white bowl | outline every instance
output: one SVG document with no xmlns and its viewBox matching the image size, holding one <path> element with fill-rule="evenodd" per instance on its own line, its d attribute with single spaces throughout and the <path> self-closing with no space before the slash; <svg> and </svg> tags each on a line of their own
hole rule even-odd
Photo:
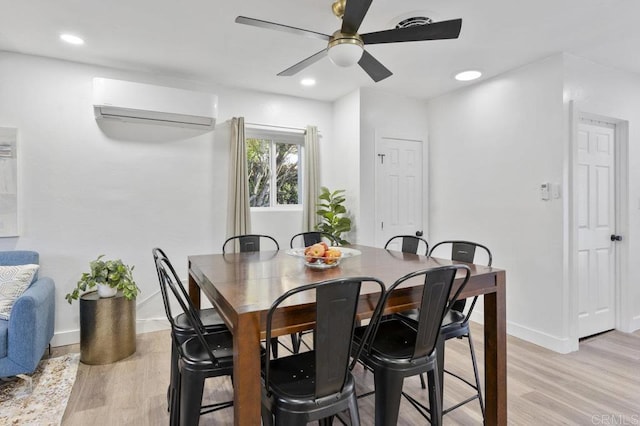
<svg viewBox="0 0 640 426">
<path fill-rule="evenodd" d="M 327 269 L 339 266 L 343 259 L 355 256 L 362 254 L 359 250 L 343 247 L 328 247 L 331 249 L 336 249 L 342 253 L 340 258 L 330 258 L 328 262 L 326 258 L 311 257 L 304 254 L 306 248 L 296 248 L 287 250 L 286 253 L 289 255 L 303 258 L 305 266 L 315 269 Z"/>
</svg>

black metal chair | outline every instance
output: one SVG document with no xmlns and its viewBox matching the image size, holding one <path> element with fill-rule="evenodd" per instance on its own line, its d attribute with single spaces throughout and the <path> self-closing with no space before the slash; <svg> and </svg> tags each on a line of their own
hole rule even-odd
<svg viewBox="0 0 640 426">
<path fill-rule="evenodd" d="M 296 234 L 291 238 L 290 243 L 290 248 L 303 247 L 307 247 L 320 242 L 324 240 L 328 241 L 330 246 L 334 246 L 337 245 L 336 239 L 332 235 L 328 233 L 317 231 L 310 231 Z"/>
<path fill-rule="evenodd" d="M 318 420 L 321 425 L 331 425 L 334 416 L 348 409 L 352 425 L 359 425 L 360 421 L 355 390 L 355 381 L 351 373 L 357 359 L 359 350 L 352 351 L 352 345 L 360 291 L 363 282 L 379 285 L 380 294 L 384 294 L 384 284 L 375 278 L 363 277 L 353 277 L 332 280 L 305 285 L 290 290 L 274 301 L 267 315 L 266 332 L 267 342 L 266 359 L 263 365 L 262 418 L 264 425 L 288 425 L 295 426 Z M 308 291 L 315 291 L 316 306 L 315 315 L 310 321 L 315 321 L 313 350 L 273 360 L 269 358 L 269 347 L 274 329 L 274 317 L 279 306 L 291 296 Z M 350 355 L 353 351 L 354 359 L 350 362 Z M 365 338 L 367 333 L 363 330 Z"/>
<path fill-rule="evenodd" d="M 232 406 L 232 401 L 223 402 L 206 405 L 202 405 L 203 388 L 205 379 L 210 377 L 231 376 L 233 371 L 233 342 L 232 335 L 227 329 L 210 330 L 205 327 L 198 313 L 193 307 L 188 297 L 181 289 L 180 280 L 171 264 L 160 250 L 153 253 L 157 256 L 156 264 L 162 296 L 167 317 L 171 325 L 173 345 L 176 349 L 178 358 L 177 381 L 172 399 L 170 414 L 170 425 L 197 425 L 201 414 L 207 413 Z M 194 336 L 179 343 L 178 331 L 182 328 L 176 321 L 171 312 L 170 303 L 170 295 L 177 300 Z"/>
<path fill-rule="evenodd" d="M 429 243 L 423 238 L 412 235 L 397 235 L 390 238 L 386 243 L 384 247 L 386 250 L 391 245 L 398 242 L 402 253 L 419 254 L 427 256 L 429 251 Z M 426 384 L 423 376 L 421 373 L 420 378 L 422 388 L 426 390 Z M 411 315 L 413 311 L 410 311 L 405 314 Z M 398 314 L 403 316 L 403 313 Z"/>
<path fill-rule="evenodd" d="M 177 345 L 181 344 L 189 338 L 196 335 L 186 315 L 182 313 L 174 316 L 170 306 L 165 299 L 166 292 L 162 292 L 163 300 L 165 303 L 166 314 L 172 317 L 176 327 L 171 327 L 172 338 L 170 376 L 170 382 L 167 393 L 168 409 L 171 410 L 173 400 L 176 396 L 176 391 L 179 382 L 178 365 L 178 350 Z M 215 308 L 197 310 L 201 321 L 207 331 L 227 330 L 225 323 Z M 158 261 L 162 259 L 171 266 L 168 256 L 161 248 L 153 248 L 152 252 L 159 280 L 161 277 L 161 273 L 158 266 Z M 178 279 L 175 285 L 185 301 L 195 310 L 188 295 L 187 291 Z"/>
<path fill-rule="evenodd" d="M 248 234 L 244 235 L 239 235 L 228 238 L 223 244 L 222 248 L 223 254 L 227 252 L 228 248 L 227 246 L 230 242 L 237 244 L 231 252 L 255 252 L 261 250 L 261 241 L 267 241 L 273 245 L 273 250 L 279 250 L 280 248 L 278 243 L 272 236 L 257 234 Z"/>
<path fill-rule="evenodd" d="M 477 300 L 478 296 L 474 296 L 466 315 L 464 311 L 466 304 L 466 299 L 455 300 L 445 318 L 442 324 L 441 335 L 446 340 L 457 338 L 467 337 L 474 372 L 475 384 L 470 382 L 459 375 L 448 370 L 444 371 L 464 382 L 476 391 L 475 395 L 468 398 L 463 401 L 443 410 L 443 415 L 478 398 L 483 418 L 485 418 L 485 412 L 481 385 L 469 323 L 472 312 Z M 447 251 L 451 260 L 468 263 L 477 263 L 482 261 L 490 267 L 492 263 L 492 253 L 486 246 L 474 242 L 458 240 L 449 240 L 440 242 L 433 246 L 429 255 L 433 257 L 440 257 L 443 249 Z M 478 255 L 478 248 L 484 256 L 482 260 Z"/>
<path fill-rule="evenodd" d="M 278 251 L 280 248 L 278 242 L 271 236 L 259 234 L 245 234 L 231 237 L 224 241 L 222 248 L 223 254 L 226 254 L 228 251 L 244 253 L 251 252 L 257 252 L 261 250 L 261 240 L 267 241 L 274 250 Z M 284 344 L 280 343 L 287 350 L 293 353 L 298 353 L 300 346 L 300 340 L 297 333 L 293 333 L 290 335 L 293 348 L 287 348 Z M 274 344 L 271 348 L 274 357 L 278 357 L 278 345 Z M 273 343 L 278 342 L 278 338 L 276 337 Z M 229 247 L 230 243 L 233 247 Z"/>
<path fill-rule="evenodd" d="M 471 270 L 465 265 L 450 265 L 419 271 L 403 276 L 390 286 L 380 303 L 380 309 L 371 321 L 372 330 L 367 340 L 366 334 L 370 330 L 360 327 L 355 330 L 354 358 L 361 349 L 359 360 L 374 373 L 375 397 L 375 426 L 393 425 L 397 424 L 401 395 L 405 396 L 431 424 L 438 425 L 442 424 L 442 410 L 440 398 L 441 386 L 438 372 L 437 347 L 442 321 L 450 305 L 450 295 L 457 272 L 464 273 L 463 282 L 455 293 L 456 297 L 467 283 Z M 421 280 L 424 287 L 418 313 L 417 323 L 408 322 L 397 316 L 383 316 L 384 307 L 390 294 L 400 285 L 409 280 Z M 404 378 L 427 373 L 429 385 L 429 410 L 411 397 L 402 391 Z"/>
<path fill-rule="evenodd" d="M 314 244 L 324 241 L 326 242 L 328 246 L 335 246 L 339 244 L 334 237 L 329 233 L 318 231 L 310 231 L 306 232 L 302 232 L 294 235 L 290 241 L 290 248 L 295 248 L 308 247 Z M 297 334 L 295 339 L 292 338 L 292 349 L 293 353 L 298 353 L 300 349 L 301 344 L 304 344 L 309 349 L 311 349 L 304 340 L 303 336 L 310 333 L 310 331 L 302 331 Z"/>
<path fill-rule="evenodd" d="M 405 253 L 422 254 L 427 255 L 429 251 L 429 246 L 428 242 L 424 239 L 420 237 L 411 235 L 396 235 L 398 236 L 391 237 L 386 243 L 384 247 L 386 250 L 392 244 L 399 242 L 401 243 L 401 251 Z M 422 246 L 423 250 L 419 250 Z"/>
</svg>

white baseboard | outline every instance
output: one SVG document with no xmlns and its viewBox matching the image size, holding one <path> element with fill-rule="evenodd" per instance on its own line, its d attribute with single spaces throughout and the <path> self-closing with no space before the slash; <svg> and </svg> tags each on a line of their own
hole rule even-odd
<svg viewBox="0 0 640 426">
<path fill-rule="evenodd" d="M 56 347 L 69 345 L 79 343 L 80 339 L 80 334 L 79 330 L 73 330 L 61 332 L 55 332 L 53 337 L 51 341 L 51 346 Z"/>
<path fill-rule="evenodd" d="M 629 324 L 629 328 L 626 330 L 622 330 L 629 333 L 631 333 L 640 330 L 640 315 L 632 317 L 632 318 Z"/>
<path fill-rule="evenodd" d="M 511 321 L 507 321 L 507 334 L 556 352 L 564 354 L 578 350 L 578 341 L 573 342 L 567 338 L 562 338 L 521 325 Z M 474 310 L 470 319 L 483 325 L 484 319 L 484 313 Z"/>
<path fill-rule="evenodd" d="M 170 327 L 168 320 L 165 318 L 150 318 L 146 319 L 136 319 L 136 334 L 140 334 L 145 333 L 162 330 L 168 330 Z M 68 345 L 77 344 L 80 342 L 80 333 L 79 329 L 54 333 L 51 343 L 52 347 L 64 346 Z"/>
</svg>

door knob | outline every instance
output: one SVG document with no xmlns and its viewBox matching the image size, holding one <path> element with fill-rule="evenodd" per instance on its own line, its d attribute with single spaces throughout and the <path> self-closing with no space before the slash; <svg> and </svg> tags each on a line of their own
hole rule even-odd
<svg viewBox="0 0 640 426">
<path fill-rule="evenodd" d="M 621 241 L 622 239 L 623 238 L 619 235 L 612 234 L 610 237 L 611 241 Z"/>
</svg>

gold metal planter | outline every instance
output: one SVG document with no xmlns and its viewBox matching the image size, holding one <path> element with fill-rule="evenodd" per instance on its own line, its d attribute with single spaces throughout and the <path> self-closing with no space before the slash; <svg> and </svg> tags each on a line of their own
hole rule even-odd
<svg viewBox="0 0 640 426">
<path fill-rule="evenodd" d="M 100 298 L 96 290 L 82 295 L 80 299 L 80 359 L 82 363 L 94 365 L 106 364 L 118 361 L 132 355 L 136 349 L 136 317 L 135 300 L 128 300 L 124 298 L 122 292 L 111 298 Z"/>
</svg>

